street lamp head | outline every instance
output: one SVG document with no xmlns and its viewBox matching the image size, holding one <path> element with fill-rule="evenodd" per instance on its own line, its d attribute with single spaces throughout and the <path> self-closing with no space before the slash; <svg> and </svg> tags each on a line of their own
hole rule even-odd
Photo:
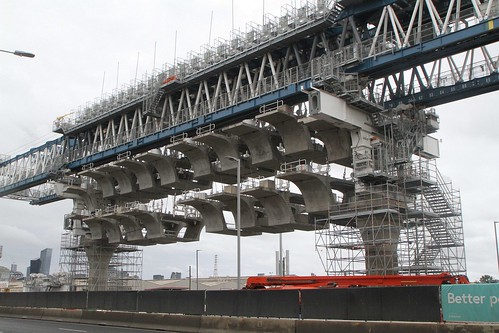
<svg viewBox="0 0 499 333">
<path fill-rule="evenodd" d="M 0 49 L 0 52 L 13 54 L 17 56 L 24 57 L 34 58 L 36 56 L 32 53 L 26 52 L 25 51 L 15 50 L 14 52 L 6 50 L 4 50 Z"/>
<path fill-rule="evenodd" d="M 12 53 L 15 55 L 22 57 L 34 58 L 35 56 L 35 54 L 23 51 L 17 50 L 16 50 Z"/>
<path fill-rule="evenodd" d="M 228 159 L 236 162 L 240 162 L 240 159 L 235 157 L 226 155 L 227 156 L 223 156 Z"/>
</svg>

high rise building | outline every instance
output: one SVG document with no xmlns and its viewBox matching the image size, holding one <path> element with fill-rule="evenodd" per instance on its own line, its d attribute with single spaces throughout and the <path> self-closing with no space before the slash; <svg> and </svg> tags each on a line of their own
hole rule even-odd
<svg viewBox="0 0 499 333">
<path fill-rule="evenodd" d="M 40 254 L 41 265 L 40 268 L 40 273 L 42 273 L 49 276 L 50 272 L 51 258 L 52 254 L 52 250 L 51 248 L 47 248 L 43 250 L 42 250 Z"/>
</svg>

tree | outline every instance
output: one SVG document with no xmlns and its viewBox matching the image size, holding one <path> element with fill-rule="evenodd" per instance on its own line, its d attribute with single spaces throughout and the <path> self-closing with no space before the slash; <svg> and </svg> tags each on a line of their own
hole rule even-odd
<svg viewBox="0 0 499 333">
<path fill-rule="evenodd" d="M 499 281 L 493 277 L 489 275 L 482 275 L 479 280 L 480 283 L 498 283 Z"/>
</svg>

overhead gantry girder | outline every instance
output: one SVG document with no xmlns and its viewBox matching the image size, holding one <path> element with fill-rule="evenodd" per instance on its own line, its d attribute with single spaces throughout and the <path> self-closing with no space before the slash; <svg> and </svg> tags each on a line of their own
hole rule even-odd
<svg viewBox="0 0 499 333">
<path fill-rule="evenodd" d="M 59 118 L 54 125 L 55 130 L 65 134 L 62 138 L 0 163 L 1 188 L 0 195 L 8 195 L 41 184 L 55 176 L 54 171 L 61 170 L 76 172 L 89 163 L 95 166 L 113 161 L 117 155 L 129 151 L 134 154 L 167 144 L 170 138 L 183 133 L 192 136 L 197 128 L 212 123 L 219 127 L 256 115 L 260 106 L 281 99 L 291 105 L 308 100 L 300 90 L 328 84 L 315 79 L 312 69 L 318 60 L 328 57 L 335 73 L 353 72 L 358 78 L 357 96 L 374 104 L 383 102 L 389 108 L 390 99 L 397 100 L 416 90 L 403 84 L 412 78 L 414 82 L 421 80 L 428 91 L 435 85 L 425 85 L 422 74 L 408 74 L 404 71 L 416 72 L 423 64 L 444 59 L 477 46 L 490 54 L 488 62 L 491 80 L 497 67 L 496 53 L 483 45 L 497 40 L 497 0 L 481 3 L 476 0 L 456 0 L 448 1 L 426 0 L 402 1 L 378 0 L 374 1 L 336 1 L 331 9 L 318 8 L 315 16 L 304 24 L 294 22 L 294 28 L 268 36 L 247 44 L 242 51 L 232 48 L 225 53 L 216 53 L 217 60 L 204 61 L 200 56 L 191 57 L 189 66 L 182 62 L 175 68 L 149 77 L 137 86 L 82 111 L 73 119 Z M 477 89 L 472 85 L 461 86 L 467 93 L 453 95 L 456 99 L 494 90 L 496 86 L 484 77 L 487 88 Z M 420 99 L 433 99 L 421 89 Z M 425 75 L 432 77 L 439 76 L 436 70 Z M 383 87 L 383 93 L 377 97 L 377 87 Z M 241 35 L 234 40 L 243 41 Z"/>
</svg>

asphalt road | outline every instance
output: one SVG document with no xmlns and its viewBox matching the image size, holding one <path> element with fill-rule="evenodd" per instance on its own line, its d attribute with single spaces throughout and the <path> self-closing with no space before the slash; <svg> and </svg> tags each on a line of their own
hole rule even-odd
<svg viewBox="0 0 499 333">
<path fill-rule="evenodd" d="M 107 326 L 80 324 L 58 322 L 50 321 L 10 318 L 0 317 L 0 333 L 137 333 L 166 332 L 166 331 L 150 330 L 127 328 Z"/>
</svg>

